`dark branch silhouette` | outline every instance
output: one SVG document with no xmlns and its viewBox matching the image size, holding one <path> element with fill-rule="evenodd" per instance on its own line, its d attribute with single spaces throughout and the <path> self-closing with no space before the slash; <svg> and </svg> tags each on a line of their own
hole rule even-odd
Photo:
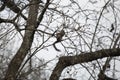
<svg viewBox="0 0 120 80">
<path fill-rule="evenodd" d="M 57 39 L 53 44 L 54 47 L 56 51 L 60 51 L 56 46 L 55 44 L 62 41 L 62 39 L 65 34 L 64 30 L 63 29 L 58 33 L 56 35 L 56 39 Z"/>
</svg>

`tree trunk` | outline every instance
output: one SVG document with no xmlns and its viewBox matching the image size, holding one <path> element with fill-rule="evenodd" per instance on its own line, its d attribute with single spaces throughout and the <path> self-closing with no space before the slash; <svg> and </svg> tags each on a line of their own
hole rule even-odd
<svg viewBox="0 0 120 80">
<path fill-rule="evenodd" d="M 5 78 L 4 80 L 15 80 L 16 76 L 17 73 L 23 61 L 31 47 L 34 37 L 36 27 L 37 29 L 36 25 L 37 27 L 37 22 L 38 8 L 39 7 L 38 4 L 38 0 L 31 0 L 30 4 L 36 4 L 34 5 L 30 5 L 29 9 L 29 13 L 28 17 L 27 24 L 25 32 L 23 39 L 23 41 L 19 49 L 16 54 L 11 61 L 8 67 L 8 69 L 6 73 Z"/>
</svg>

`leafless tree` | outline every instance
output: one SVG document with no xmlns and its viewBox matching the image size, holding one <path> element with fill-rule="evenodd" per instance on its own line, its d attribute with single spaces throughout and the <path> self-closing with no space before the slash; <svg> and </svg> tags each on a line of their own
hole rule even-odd
<svg viewBox="0 0 120 80">
<path fill-rule="evenodd" d="M 2 41 L 7 35 L 8 41 L 8 42 L 12 41 L 15 44 L 17 44 L 17 46 L 13 46 L 14 50 L 12 50 L 16 53 L 10 52 L 14 56 L 11 58 L 6 71 L 4 75 L 4 80 L 16 80 L 16 79 L 21 77 L 22 75 L 22 71 L 29 63 L 29 67 L 30 66 L 32 62 L 32 58 L 37 54 L 43 52 L 42 50 L 50 51 L 51 49 L 57 52 L 55 48 L 56 47 L 59 51 L 59 53 L 63 53 L 62 56 L 58 57 L 59 58 L 57 63 L 51 74 L 49 80 L 58 80 L 63 77 L 64 73 L 66 73 L 69 75 L 77 75 L 78 71 L 79 73 L 78 68 L 80 68 L 79 70 L 84 69 L 89 73 L 89 80 L 115 80 L 116 78 L 116 73 L 117 69 L 116 66 L 120 65 L 116 63 L 120 62 L 119 61 L 120 52 L 120 11 L 119 7 L 120 5 L 120 1 L 118 0 L 107 0 L 101 1 L 97 0 L 91 1 L 93 0 L 63 0 L 59 1 L 55 0 L 47 0 L 43 1 L 39 0 L 1 0 L 0 3 L 1 4 L 0 9 L 0 26 L 4 29 L 0 29 L 2 33 L 0 35 L 0 41 Z M 55 47 L 54 46 L 55 41 L 58 39 L 56 35 L 62 31 L 63 29 L 65 33 L 55 45 Z M 33 70 L 30 68 L 32 70 L 27 70 L 24 75 L 25 77 L 32 72 L 38 69 L 38 68 Z M 77 69 L 76 71 L 72 71 L 71 68 Z M 63 72 L 65 68 L 69 69 L 64 72 Z M 111 75 L 107 74 L 108 72 L 112 72 Z M 1 48 L 3 44 L 1 44 L 0 46 Z M 9 45 L 9 49 L 11 46 L 13 45 Z M 49 62 L 45 63 L 46 64 Z"/>
</svg>

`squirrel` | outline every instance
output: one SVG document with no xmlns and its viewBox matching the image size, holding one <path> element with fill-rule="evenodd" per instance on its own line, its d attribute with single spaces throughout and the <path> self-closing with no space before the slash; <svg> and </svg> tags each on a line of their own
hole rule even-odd
<svg viewBox="0 0 120 80">
<path fill-rule="evenodd" d="M 56 34 L 56 38 L 57 40 L 53 43 L 53 47 L 54 47 L 56 51 L 60 51 L 56 46 L 55 44 L 62 41 L 62 37 L 65 35 L 65 31 L 63 29 L 58 33 Z"/>
</svg>

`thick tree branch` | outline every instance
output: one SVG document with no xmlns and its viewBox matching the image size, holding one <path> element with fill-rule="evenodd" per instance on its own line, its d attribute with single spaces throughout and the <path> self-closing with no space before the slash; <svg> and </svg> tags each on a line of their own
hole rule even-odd
<svg viewBox="0 0 120 80">
<path fill-rule="evenodd" d="M 20 8 L 15 4 L 13 0 L 1 0 L 4 4 L 14 12 L 17 13 L 20 11 Z"/>
<path fill-rule="evenodd" d="M 16 80 L 16 77 L 18 76 L 16 76 L 21 65 L 24 59 L 28 53 L 29 49 L 30 49 L 34 38 L 35 30 L 37 29 L 38 25 L 37 19 L 39 6 L 39 0 L 31 0 L 30 3 L 30 4 L 34 4 L 35 5 L 30 5 L 29 13 L 27 21 L 27 25 L 25 31 L 25 33 L 22 44 L 21 45 L 21 46 L 16 54 L 11 61 L 8 67 L 8 69 L 6 73 L 5 78 L 4 80 Z M 39 23 L 42 21 L 44 13 L 45 13 L 49 4 L 49 1 L 51 0 L 47 0 L 45 7 L 41 13 L 40 17 L 39 18 Z M 11 9 L 11 6 L 14 7 L 10 4 L 8 4 L 6 3 L 9 8 L 14 11 L 15 10 Z M 11 0 L 7 0 L 9 1 Z"/>
<path fill-rule="evenodd" d="M 39 25 L 42 20 L 45 13 L 48 8 L 49 4 L 50 4 L 50 0 L 47 0 L 45 5 L 38 19 L 38 21 L 37 25 Z"/>
<path fill-rule="evenodd" d="M 0 6 L 0 11 L 3 11 L 5 7 L 5 4 L 2 4 L 1 8 Z"/>
<path fill-rule="evenodd" d="M 8 8 L 11 8 L 9 9 L 16 13 L 21 15 L 26 21 L 28 19 L 21 13 L 21 9 L 15 4 L 13 0 L 0 0 L 4 3 L 3 6 L 1 8 L 1 12 L 3 10 L 6 5 Z"/>
<path fill-rule="evenodd" d="M 28 19 L 27 23 L 27 27 L 25 28 L 29 29 L 33 29 L 34 30 L 28 31 L 30 30 L 26 30 L 25 33 L 22 44 L 21 45 L 21 46 L 16 54 L 11 61 L 8 67 L 8 69 L 6 73 L 5 78 L 4 80 L 16 80 L 16 75 L 24 59 L 28 53 L 29 50 L 32 44 L 34 37 L 35 30 L 34 29 L 36 29 L 37 21 L 38 9 L 39 5 L 37 4 L 33 5 L 31 5 L 29 11 Z M 38 0 L 31 0 L 31 3 L 37 3 Z"/>
<path fill-rule="evenodd" d="M 101 59 L 105 57 L 109 57 L 120 56 L 120 48 L 115 48 L 117 49 L 103 49 L 98 51 L 85 53 L 83 54 L 78 55 L 74 56 L 65 56 L 60 58 L 59 61 L 54 69 L 52 74 L 51 75 L 50 80 L 59 80 L 59 78 L 64 68 L 68 67 L 68 66 L 82 63 L 89 62 L 94 60 Z"/>
</svg>

